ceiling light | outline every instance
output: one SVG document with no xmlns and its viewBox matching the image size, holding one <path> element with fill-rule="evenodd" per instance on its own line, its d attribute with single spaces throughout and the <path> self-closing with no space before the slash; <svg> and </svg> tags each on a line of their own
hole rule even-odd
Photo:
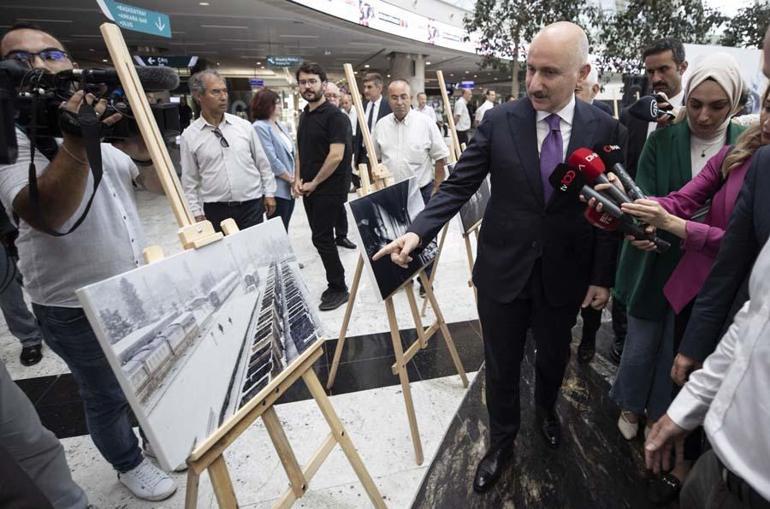
<svg viewBox="0 0 770 509">
<path fill-rule="evenodd" d="M 199 2 L 199 5 L 202 6 L 208 6 L 210 5 L 209 2 Z"/>
<path fill-rule="evenodd" d="M 468 72 L 466 69 L 465 74 L 469 74 L 469 70 Z"/>
<path fill-rule="evenodd" d="M 479 76 L 477 75 L 472 76 L 475 78 L 476 78 Z"/>
<path fill-rule="evenodd" d="M 280 37 L 278 38 L 298 38 L 313 39 L 317 39 L 320 37 L 316 35 L 294 34 L 282 34 L 278 36 Z"/>
<path fill-rule="evenodd" d="M 389 74 L 387 74 L 386 77 L 389 78 L 392 76 Z"/>
<path fill-rule="evenodd" d="M 431 65 L 431 62 L 430 61 L 426 61 L 425 64 L 426 65 Z"/>
<path fill-rule="evenodd" d="M 108 63 L 108 59 L 102 59 L 103 64 L 104 63 Z"/>
<path fill-rule="evenodd" d="M 220 62 L 216 62 L 216 65 L 219 66 L 220 64 Z"/>
<path fill-rule="evenodd" d="M 453 77 L 455 75 L 452 73 L 450 73 L 450 77 Z"/>
<path fill-rule="evenodd" d="M 19 18 L 19 21 L 34 22 L 57 23 L 72 23 L 72 20 L 62 19 L 57 19 L 37 18 Z"/>
<path fill-rule="evenodd" d="M 91 48 L 89 48 L 90 53 L 91 52 L 95 52 L 95 49 Z"/>
<path fill-rule="evenodd" d="M 261 62 L 259 61 L 258 60 L 257 65 L 261 65 Z"/>
<path fill-rule="evenodd" d="M 366 68 L 370 68 L 370 65 L 369 64 L 365 64 L 364 67 Z"/>
</svg>

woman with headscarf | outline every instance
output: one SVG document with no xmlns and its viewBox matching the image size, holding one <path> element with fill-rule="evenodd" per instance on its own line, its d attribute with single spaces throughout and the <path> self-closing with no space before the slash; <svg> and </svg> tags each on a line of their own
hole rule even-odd
<svg viewBox="0 0 770 509">
<path fill-rule="evenodd" d="M 671 243 L 671 249 L 661 254 L 645 250 L 651 248 L 648 244 L 626 241 L 623 246 L 616 276 L 615 295 L 626 304 L 628 315 L 628 333 L 619 369 L 610 394 L 622 410 L 618 423 L 621 432 L 629 441 L 637 434 L 640 419 L 646 415 L 648 429 L 664 414 L 672 398 L 671 366 L 673 362 L 675 337 L 683 331 L 686 324 L 688 306 L 705 278 L 718 248 L 714 242 L 707 243 L 710 232 L 690 221 L 659 229 L 658 235 Z M 685 106 L 673 126 L 655 131 L 647 141 L 640 157 L 636 182 L 647 195 L 665 196 L 680 189 L 707 168 L 709 178 L 720 165 L 714 161 L 708 164 L 714 155 L 723 158 L 728 154 L 725 145 L 733 145 L 743 128 L 730 123 L 730 119 L 738 110 L 743 84 L 736 61 L 727 54 L 717 53 L 704 58 L 692 69 L 685 91 Z M 682 257 L 683 248 L 691 260 L 705 255 L 710 257 L 710 263 L 699 262 L 699 275 L 703 275 L 696 289 L 679 274 L 668 287 L 667 283 Z M 647 201 L 626 208 L 628 213 L 651 219 L 660 215 L 658 208 Z M 691 217 L 694 212 L 691 199 L 685 211 L 676 206 L 686 201 L 682 195 L 662 199 L 671 212 Z M 718 178 L 716 188 L 709 188 L 712 196 L 722 184 Z M 682 264 L 681 271 L 695 270 Z M 722 209 L 720 213 L 725 224 L 727 217 Z"/>
</svg>

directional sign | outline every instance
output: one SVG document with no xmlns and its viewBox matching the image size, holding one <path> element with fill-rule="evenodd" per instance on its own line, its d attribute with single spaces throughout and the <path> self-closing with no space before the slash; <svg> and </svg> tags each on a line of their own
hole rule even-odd
<svg viewBox="0 0 770 509">
<path fill-rule="evenodd" d="M 191 68 L 195 66 L 198 60 L 198 56 L 157 56 L 153 55 L 149 56 L 141 56 L 135 55 L 134 60 L 141 66 L 157 66 L 179 68 Z"/>
<path fill-rule="evenodd" d="M 112 0 L 97 0 L 97 3 L 106 17 L 124 29 L 141 32 L 168 38 L 172 38 L 169 16 L 163 13 L 125 4 Z"/>
<path fill-rule="evenodd" d="M 278 67 L 292 67 L 299 66 L 303 60 L 302 58 L 293 56 L 267 56 L 267 62 L 269 66 Z"/>
<path fill-rule="evenodd" d="M 473 89 L 475 85 L 475 81 L 463 81 L 458 84 L 457 88 L 464 89 Z"/>
<path fill-rule="evenodd" d="M 262 88 L 266 85 L 263 79 L 251 78 L 249 80 L 250 87 L 253 89 L 258 88 Z"/>
</svg>

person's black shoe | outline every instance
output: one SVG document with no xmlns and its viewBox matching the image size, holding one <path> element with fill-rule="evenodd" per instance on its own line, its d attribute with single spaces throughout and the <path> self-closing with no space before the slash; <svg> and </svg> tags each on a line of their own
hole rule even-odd
<svg viewBox="0 0 770 509">
<path fill-rule="evenodd" d="M 665 506 L 679 499 L 679 495 L 682 487 L 682 482 L 672 474 L 668 473 L 664 473 L 659 477 L 654 477 L 648 480 L 648 484 L 647 488 L 649 500 L 657 506 Z"/>
<path fill-rule="evenodd" d="M 325 299 L 323 296 L 319 306 L 319 310 L 324 311 L 328 311 L 333 310 L 343 305 L 348 301 L 349 297 L 349 292 L 346 290 L 341 291 L 337 290 L 332 290 L 326 295 Z"/>
<path fill-rule="evenodd" d="M 513 448 L 509 446 L 500 448 L 493 448 L 488 451 L 478 464 L 474 478 L 473 488 L 476 493 L 483 493 L 489 491 L 494 485 L 500 477 L 502 472 L 510 461 L 513 455 Z"/>
<path fill-rule="evenodd" d="M 27 366 L 31 366 L 36 364 L 40 362 L 42 358 L 42 345 L 38 344 L 33 346 L 23 347 L 20 356 L 20 361 L 22 365 Z"/>
<path fill-rule="evenodd" d="M 613 343 L 609 353 L 609 357 L 611 362 L 616 365 L 619 365 L 621 360 L 622 352 L 617 343 Z"/>
<path fill-rule="evenodd" d="M 336 245 L 347 249 L 356 249 L 357 246 L 353 243 L 346 237 L 336 238 Z"/>
<path fill-rule="evenodd" d="M 561 442 L 561 428 L 558 416 L 554 410 L 548 411 L 538 408 L 536 421 L 542 436 L 548 446 L 552 449 L 558 449 Z"/>
<path fill-rule="evenodd" d="M 582 364 L 590 363 L 593 358 L 595 354 L 595 338 L 583 338 L 578 348 L 577 355 L 578 353 L 578 362 Z"/>
</svg>

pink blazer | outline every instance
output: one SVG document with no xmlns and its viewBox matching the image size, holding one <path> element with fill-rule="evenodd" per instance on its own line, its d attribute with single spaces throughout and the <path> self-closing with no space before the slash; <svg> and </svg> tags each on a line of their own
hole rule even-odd
<svg viewBox="0 0 770 509">
<path fill-rule="evenodd" d="M 703 222 L 687 221 L 686 226 L 687 237 L 682 243 L 684 254 L 664 287 L 664 295 L 676 313 L 680 313 L 696 296 L 707 278 L 716 257 L 729 220 L 749 166 L 750 159 L 729 173 L 727 180 L 722 185 L 721 165 L 731 146 L 726 146 L 709 160 L 701 172 L 678 191 L 656 199 L 668 212 L 681 218 L 688 219 L 704 205 L 708 199 L 712 198 L 711 206 Z"/>
</svg>

